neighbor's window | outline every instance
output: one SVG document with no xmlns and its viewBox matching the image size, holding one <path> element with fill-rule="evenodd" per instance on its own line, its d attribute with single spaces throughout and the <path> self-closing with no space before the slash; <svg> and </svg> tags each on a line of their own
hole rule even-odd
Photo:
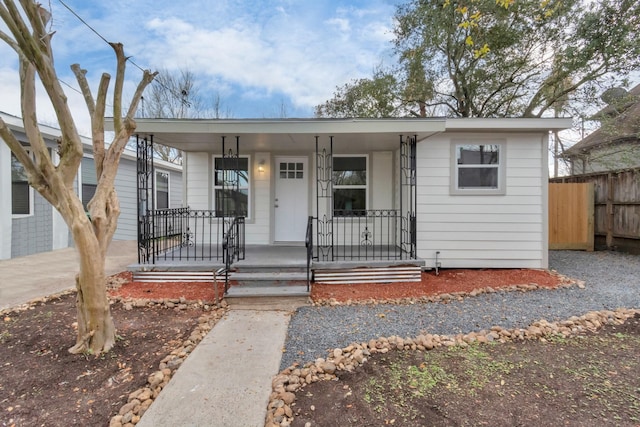
<svg viewBox="0 0 640 427">
<path fill-rule="evenodd" d="M 337 156 L 333 158 L 333 171 L 332 175 L 333 183 L 333 198 L 334 216 L 350 216 L 363 215 L 366 213 L 367 201 L 367 156 Z"/>
<path fill-rule="evenodd" d="M 155 199 L 156 205 L 156 209 L 169 209 L 169 172 L 156 171 L 156 182 L 155 186 L 156 192 Z"/>
<path fill-rule="evenodd" d="M 23 165 L 18 160 L 12 152 L 11 155 L 12 200 L 12 215 L 30 215 L 31 213 L 33 194 L 31 188 L 28 183 L 28 179 Z"/>
<path fill-rule="evenodd" d="M 214 199 L 216 216 L 220 217 L 243 216 L 247 217 L 249 212 L 249 185 L 250 181 L 249 166 L 249 157 L 241 157 L 237 159 L 231 158 L 224 159 L 220 157 L 214 157 L 215 172 L 214 181 Z"/>
<path fill-rule="evenodd" d="M 458 143 L 454 145 L 454 166 L 455 170 L 453 175 L 452 190 L 453 194 L 504 194 L 504 145 L 499 143 L 491 144 L 464 144 Z"/>
<path fill-rule="evenodd" d="M 93 158 L 83 157 L 81 165 L 82 169 L 81 173 L 82 193 L 82 203 L 86 211 L 88 211 L 88 204 L 94 196 L 96 191 L 97 185 L 97 180 L 95 163 Z"/>
</svg>

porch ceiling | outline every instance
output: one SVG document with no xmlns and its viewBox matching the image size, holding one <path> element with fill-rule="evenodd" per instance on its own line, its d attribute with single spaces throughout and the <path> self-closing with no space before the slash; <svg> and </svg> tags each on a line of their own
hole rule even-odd
<svg viewBox="0 0 640 427">
<path fill-rule="evenodd" d="M 311 119 L 246 119 L 224 120 L 200 119 L 138 119 L 136 133 L 142 136 L 153 135 L 154 142 L 192 152 L 217 152 L 221 150 L 221 140 L 225 135 L 227 147 L 235 145 L 236 135 L 240 142 L 240 151 L 252 152 L 267 151 L 277 153 L 307 152 L 315 150 L 315 136 L 319 136 L 321 147 L 328 145 L 330 135 L 334 137 L 334 151 L 344 153 L 394 149 L 398 147 L 400 135 L 408 136 L 417 135 L 418 141 L 445 130 L 445 119 Z"/>
</svg>

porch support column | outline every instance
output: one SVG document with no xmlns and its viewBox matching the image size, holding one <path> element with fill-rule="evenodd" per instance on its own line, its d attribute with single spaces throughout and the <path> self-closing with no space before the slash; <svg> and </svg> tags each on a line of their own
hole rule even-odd
<svg viewBox="0 0 640 427">
<path fill-rule="evenodd" d="M 334 240 L 333 217 L 333 136 L 330 136 L 329 147 L 329 151 L 324 147 L 320 152 L 319 137 L 315 136 L 316 152 L 316 209 L 317 225 L 316 229 L 317 237 L 317 254 L 315 259 L 321 261 L 334 261 Z M 325 204 L 322 210 L 321 204 Z"/>
<path fill-rule="evenodd" d="M 152 213 L 155 207 L 154 198 L 154 181 L 155 177 L 153 155 L 153 136 L 141 138 L 136 134 L 137 156 L 137 178 L 136 182 L 137 186 L 138 218 L 137 224 L 138 238 L 138 263 L 155 263 L 155 252 L 152 246 L 155 240 L 153 234 L 153 217 Z"/>
<path fill-rule="evenodd" d="M 417 225 L 416 221 L 417 199 L 417 164 L 416 153 L 417 135 L 406 137 L 400 134 L 400 195 L 401 227 L 400 234 L 401 258 L 405 253 L 409 259 L 414 259 L 417 255 Z"/>
</svg>

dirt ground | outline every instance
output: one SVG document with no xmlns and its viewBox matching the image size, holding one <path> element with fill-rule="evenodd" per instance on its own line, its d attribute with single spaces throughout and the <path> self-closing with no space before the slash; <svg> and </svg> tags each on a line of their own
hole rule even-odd
<svg viewBox="0 0 640 427">
<path fill-rule="evenodd" d="M 597 332 L 569 339 L 558 336 L 545 342 L 537 341 L 441 348 L 425 352 L 397 351 L 372 356 L 369 361 L 352 373 L 339 373 L 337 381 L 320 381 L 296 392 L 293 427 L 312 426 L 510 426 L 640 426 L 640 315 L 619 326 L 606 326 Z"/>
<path fill-rule="evenodd" d="M 554 363 L 533 352 L 536 345 L 483 347 L 477 351 L 489 356 L 473 355 L 482 360 L 495 360 L 501 354 L 515 359 L 516 366 L 505 373 L 502 362 L 483 368 L 489 378 L 464 377 L 454 382 L 447 375 L 445 383 L 437 375 L 426 383 L 436 382 L 434 389 L 454 394 L 433 397 L 434 401 L 421 401 L 418 415 L 406 409 L 414 404 L 415 392 L 411 383 L 387 388 L 388 394 L 367 392 L 378 389 L 377 383 L 391 381 L 392 366 L 404 366 L 408 372 L 421 378 L 423 366 L 432 365 L 422 354 L 388 354 L 365 365 L 365 370 L 328 384 L 318 383 L 317 387 L 334 387 L 337 395 L 329 395 L 330 389 L 299 393 L 300 422 L 306 416 L 315 425 L 465 425 L 460 419 L 482 420 L 486 418 L 464 418 L 487 412 L 497 412 L 510 421 L 502 425 L 528 425 L 515 423 L 523 413 L 544 413 L 555 399 L 549 399 L 549 392 L 564 395 L 566 389 L 552 383 L 548 375 L 558 376 L 563 363 L 575 367 L 577 379 L 597 374 L 604 378 L 603 383 L 592 381 L 597 388 L 585 389 L 565 409 L 566 414 L 581 413 L 587 407 L 603 402 L 594 420 L 602 420 L 601 411 L 611 420 L 621 417 L 614 425 L 628 425 L 638 413 L 640 391 L 638 361 L 624 359 L 625 354 L 640 354 L 640 347 L 631 347 L 638 342 L 625 337 L 638 336 L 637 319 L 635 332 L 621 329 L 599 334 L 600 340 L 585 347 L 553 342 L 543 348 L 548 354 L 559 353 L 567 358 Z M 29 310 L 4 313 L 0 318 L 0 426 L 106 426 L 124 403 L 130 393 L 144 385 L 149 374 L 157 369 L 159 362 L 188 336 L 203 313 L 201 309 L 179 310 L 159 307 L 131 308 L 114 301 L 112 309 L 119 339 L 115 348 L 101 357 L 71 355 L 67 350 L 75 343 L 75 295 L 68 295 L 33 305 Z M 562 281 L 558 276 L 539 270 L 445 270 L 438 276 L 425 272 L 422 283 L 387 285 L 314 285 L 312 294 L 317 298 L 356 299 L 385 299 L 469 291 L 473 289 L 536 283 L 541 286 L 554 287 Z M 113 297 L 159 300 L 165 298 L 212 302 L 216 297 L 211 284 L 165 283 L 132 283 L 130 274 L 122 273 L 110 279 L 116 284 L 110 292 Z M 581 355 L 602 361 L 592 371 L 584 370 Z M 619 402 L 627 402 L 625 411 L 601 397 L 615 392 Z M 502 400 L 486 400 L 490 386 L 503 391 Z M 539 369 L 535 377 L 522 382 L 521 376 L 536 365 Z M 441 418 L 419 424 L 431 412 L 441 414 Z M 352 390 L 353 403 L 344 403 L 342 396 Z M 617 384 L 625 381 L 636 385 L 618 389 Z M 463 354 L 450 354 L 456 356 L 462 373 Z M 484 381 L 488 385 L 483 389 L 469 384 Z M 336 415 L 324 422 L 321 413 Z M 355 423 L 346 423 L 354 413 L 358 414 Z M 504 398 L 512 395 L 515 403 L 507 404 Z M 310 405 L 315 405 L 316 410 L 308 416 Z M 568 417 L 568 425 L 585 425 L 575 423 Z M 421 389 L 423 396 L 432 396 Z M 494 418 L 488 425 L 496 425 Z"/>
<path fill-rule="evenodd" d="M 75 331 L 73 325 L 76 320 L 75 295 L 67 295 L 35 306 L 30 310 L 5 314 L 0 325 L 0 426 L 105 426 L 126 402 L 129 393 L 145 385 L 149 374 L 158 369 L 159 362 L 188 336 L 202 314 L 201 310 L 173 310 L 158 308 L 137 308 L 126 311 L 119 302 L 111 306 L 119 340 L 112 351 L 97 358 L 93 356 L 72 355 L 67 350 L 75 344 Z"/>
</svg>

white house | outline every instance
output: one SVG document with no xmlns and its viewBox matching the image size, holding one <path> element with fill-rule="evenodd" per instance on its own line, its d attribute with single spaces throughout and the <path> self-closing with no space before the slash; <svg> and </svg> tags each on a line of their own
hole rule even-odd
<svg viewBox="0 0 640 427">
<path fill-rule="evenodd" d="M 190 212 L 179 214 L 183 225 L 177 225 L 175 216 L 154 217 L 152 244 L 171 241 L 167 236 L 176 236 L 175 246 L 147 251 L 146 263 L 157 264 L 159 255 L 170 253 L 173 260 L 221 259 L 239 239 L 251 247 L 299 249 L 304 243 L 312 245 L 311 262 L 317 264 L 354 262 L 358 265 L 394 260 L 398 264 L 417 259 L 428 268 L 547 268 L 548 260 L 547 184 L 548 180 L 548 133 L 570 127 L 571 119 L 485 119 L 415 118 L 407 119 L 295 119 L 261 120 L 137 119 L 140 138 L 184 150 L 185 202 Z M 192 257 L 190 247 L 206 253 L 205 257 Z"/>
<path fill-rule="evenodd" d="M 62 218 L 49 203 L 29 186 L 22 166 L 0 137 L 0 259 L 6 259 L 68 247 L 74 245 L 67 227 Z M 115 240 L 136 240 L 138 233 L 136 159 L 136 151 L 126 150 L 121 159 L 115 185 L 120 200 L 121 214 L 118 221 L 118 228 L 114 236 Z M 182 166 L 156 160 L 156 205 L 157 209 L 182 206 Z M 90 139 L 83 138 L 85 152 L 77 179 L 78 194 L 86 205 L 93 195 L 97 184 Z M 0 112 L 0 116 L 14 133 L 17 138 L 27 147 L 28 143 L 21 118 Z M 60 130 L 49 126 L 39 126 L 55 162 L 57 157 L 56 141 L 61 135 Z"/>
</svg>

